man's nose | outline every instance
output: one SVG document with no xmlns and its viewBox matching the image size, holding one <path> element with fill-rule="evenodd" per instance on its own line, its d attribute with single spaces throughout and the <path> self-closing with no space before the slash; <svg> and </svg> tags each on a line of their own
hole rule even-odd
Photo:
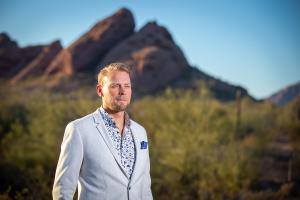
<svg viewBox="0 0 300 200">
<path fill-rule="evenodd" d="M 124 86 L 120 86 L 119 89 L 119 94 L 125 94 L 125 90 Z"/>
</svg>

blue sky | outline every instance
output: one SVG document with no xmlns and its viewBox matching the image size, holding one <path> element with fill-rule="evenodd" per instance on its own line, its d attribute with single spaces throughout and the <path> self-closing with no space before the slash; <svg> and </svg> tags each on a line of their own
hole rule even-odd
<svg viewBox="0 0 300 200">
<path fill-rule="evenodd" d="M 281 89 L 300 80 L 300 0 L 211 0 L 169 1 L 115 0 L 68 0 L 62 1 L 54 0 L 50 1 L 34 0 L 0 0 L 0 32 L 6 32 L 21 46 L 40 44 L 45 44 L 57 39 L 65 46 L 69 45 L 98 21 L 111 14 L 122 7 L 128 7 L 133 13 L 135 18 L 137 30 L 150 21 L 155 21 L 169 30 L 176 42 L 183 51 L 190 64 L 211 75 L 233 84 L 240 85 L 248 90 L 251 95 L 257 98 L 264 98 Z"/>
</svg>

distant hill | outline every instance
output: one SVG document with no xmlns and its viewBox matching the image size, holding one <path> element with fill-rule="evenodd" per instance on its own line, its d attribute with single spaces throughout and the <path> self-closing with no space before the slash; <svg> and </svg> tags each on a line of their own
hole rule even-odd
<svg viewBox="0 0 300 200">
<path fill-rule="evenodd" d="M 10 81 L 11 85 L 20 83 L 24 80 L 43 77 L 48 80 L 53 80 L 56 76 L 70 77 L 74 80 L 78 75 L 86 77 L 88 79 L 94 78 L 97 71 L 106 64 L 113 62 L 123 62 L 132 67 L 133 76 L 132 77 L 133 84 L 136 85 L 136 95 L 140 96 L 152 94 L 162 90 L 167 87 L 189 89 L 198 88 L 198 81 L 203 81 L 208 85 L 215 97 L 221 100 L 234 100 L 238 92 L 243 96 L 249 96 L 247 91 L 240 86 L 236 86 L 222 81 L 207 74 L 194 67 L 190 66 L 182 51 L 172 38 L 172 36 L 166 28 L 157 24 L 156 22 L 149 22 L 139 30 L 135 32 L 135 23 L 132 12 L 124 7 L 110 16 L 98 22 L 88 31 L 66 48 L 61 47 L 60 41 L 55 41 L 50 44 L 46 45 L 33 46 L 22 48 L 5 33 L 0 33 L 0 78 Z M 65 81 L 62 83 L 58 81 L 55 85 L 56 89 L 61 84 L 67 84 Z"/>
<path fill-rule="evenodd" d="M 298 97 L 300 97 L 300 81 L 292 85 L 288 86 L 272 95 L 266 100 L 270 101 L 275 104 L 279 106 L 282 106 L 289 102 Z"/>
</svg>

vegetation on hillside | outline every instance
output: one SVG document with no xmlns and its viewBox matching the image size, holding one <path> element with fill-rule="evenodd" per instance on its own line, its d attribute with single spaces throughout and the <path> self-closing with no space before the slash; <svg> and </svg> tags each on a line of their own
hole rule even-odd
<svg viewBox="0 0 300 200">
<path fill-rule="evenodd" d="M 163 200 L 178 199 L 182 200 L 190 199 L 292 199 L 300 194 L 295 191 L 295 184 L 300 180 L 298 175 L 294 173 L 291 182 L 284 184 L 277 190 L 258 191 L 255 187 L 261 173 L 259 165 L 262 160 L 267 145 L 274 139 L 274 135 L 280 133 L 288 135 L 292 139 L 295 152 L 299 152 L 300 132 L 299 99 L 282 108 L 278 108 L 266 102 L 255 102 L 246 98 L 242 99 L 240 108 L 237 102 L 222 103 L 214 99 L 204 86 L 197 92 L 167 89 L 163 94 L 154 97 L 148 96 L 133 102 L 128 111 L 131 117 L 147 129 L 150 145 L 152 188 L 155 199 Z M 101 105 L 100 99 L 85 96 L 83 91 L 68 94 L 56 93 L 48 91 L 12 92 L 2 90 L 0 105 L 0 180 L 0 199 L 51 199 L 51 191 L 62 138 L 66 124 L 70 121 L 94 111 Z M 299 166 L 299 157 L 293 156 L 293 167 Z"/>
</svg>

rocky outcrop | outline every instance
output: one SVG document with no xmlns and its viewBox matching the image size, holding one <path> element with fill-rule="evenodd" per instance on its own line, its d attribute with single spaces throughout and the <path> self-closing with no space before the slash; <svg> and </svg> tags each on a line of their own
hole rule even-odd
<svg viewBox="0 0 300 200">
<path fill-rule="evenodd" d="M 232 85 L 223 81 L 210 76 L 199 70 L 190 66 L 189 65 L 183 53 L 176 44 L 168 30 L 154 22 L 148 23 L 138 31 L 134 32 L 135 25 L 132 13 L 128 10 L 124 8 L 118 11 L 114 14 L 97 23 L 88 31 L 68 47 L 63 49 L 58 40 L 48 45 L 32 46 L 21 48 L 4 33 L 0 34 L 0 78 L 10 78 L 11 83 L 15 83 L 26 78 L 44 76 L 51 82 L 51 86 L 59 88 L 66 85 L 66 80 L 70 81 L 68 85 L 72 85 L 72 80 L 80 82 L 75 88 L 85 84 L 91 84 L 91 74 L 105 65 L 112 62 L 123 62 L 132 67 L 132 81 L 135 86 L 135 96 L 138 97 L 159 92 L 168 87 L 190 89 L 199 89 L 198 81 L 204 81 L 209 87 L 216 98 L 223 100 L 234 100 L 238 90 L 242 97 L 248 95 L 246 90 L 241 87 Z M 71 76 L 71 79 L 59 79 L 63 76 L 51 76 L 56 75 Z"/>
<path fill-rule="evenodd" d="M 179 47 L 174 42 L 169 32 L 164 27 L 157 25 L 154 21 L 145 25 L 141 30 L 122 42 L 108 53 L 101 62 L 100 67 L 112 62 L 123 62 L 132 67 L 132 75 L 134 84 L 138 85 L 138 92 L 141 94 L 151 92 L 160 88 L 171 82 L 173 80 L 180 76 L 183 71 L 188 68 L 188 63 Z"/>
<path fill-rule="evenodd" d="M 0 77 L 3 78 L 8 77 L 12 68 L 18 64 L 22 58 L 21 49 L 20 49 L 15 41 L 12 41 L 6 33 L 1 33 L 0 36 Z"/>
<path fill-rule="evenodd" d="M 94 26 L 86 33 L 77 40 L 67 48 L 60 52 L 47 69 L 45 75 L 60 73 L 68 75 L 72 75 L 76 72 L 95 70 L 97 63 L 99 63 L 102 57 L 112 48 L 120 42 L 129 36 L 134 32 L 134 21 L 132 13 L 128 10 L 123 8 L 111 16 L 99 22 Z"/>
<path fill-rule="evenodd" d="M 50 45 L 43 47 L 42 51 L 28 64 L 21 69 L 11 80 L 11 83 L 15 83 L 25 78 L 32 77 L 40 75 L 42 75 L 50 63 L 56 56 L 62 48 L 60 41 L 55 41 L 50 44 Z M 26 51 L 30 52 L 29 50 Z"/>
<path fill-rule="evenodd" d="M 42 50 L 44 46 L 43 45 L 31 46 L 23 48 L 18 47 L 17 43 L 16 42 L 11 40 L 7 34 L 1 32 L 0 37 L 0 78 L 9 78 L 13 76 L 18 73 L 21 69 L 33 60 Z"/>
<path fill-rule="evenodd" d="M 294 84 L 286 87 L 286 88 L 283 89 L 270 96 L 270 97 L 265 100 L 267 100 L 275 104 L 275 105 L 282 106 L 289 102 L 293 100 L 297 97 L 300 97 L 300 82 L 298 82 Z"/>
</svg>

